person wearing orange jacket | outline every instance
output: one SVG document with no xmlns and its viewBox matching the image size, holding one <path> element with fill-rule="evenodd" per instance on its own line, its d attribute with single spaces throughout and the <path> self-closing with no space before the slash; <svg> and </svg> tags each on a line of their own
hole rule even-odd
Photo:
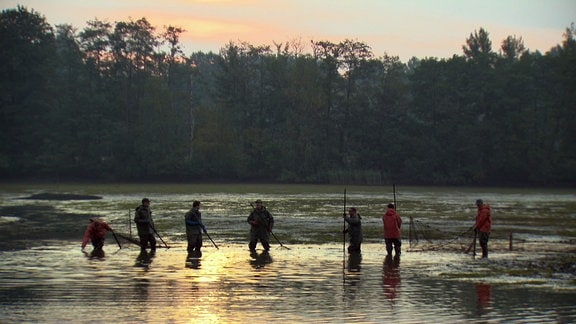
<svg viewBox="0 0 576 324">
<path fill-rule="evenodd" d="M 476 221 L 474 229 L 478 235 L 479 241 L 482 251 L 482 258 L 488 258 L 488 242 L 491 230 L 492 219 L 491 218 L 491 209 L 488 204 L 484 204 L 483 200 L 479 199 L 476 202 L 477 209 L 478 209 Z"/>
<path fill-rule="evenodd" d="M 88 242 L 92 243 L 94 249 L 91 253 L 91 256 L 102 257 L 105 255 L 103 249 L 105 237 L 107 231 L 112 231 L 112 228 L 106 223 L 102 220 L 98 218 L 90 218 L 90 223 L 85 231 L 81 247 L 83 252 Z"/>
<path fill-rule="evenodd" d="M 386 247 L 387 255 L 392 255 L 392 249 L 394 246 L 395 256 L 399 257 L 401 253 L 401 228 L 402 220 L 399 214 L 396 212 L 394 204 L 391 203 L 387 205 L 387 211 L 383 214 L 382 218 L 384 230 L 384 236 Z"/>
</svg>

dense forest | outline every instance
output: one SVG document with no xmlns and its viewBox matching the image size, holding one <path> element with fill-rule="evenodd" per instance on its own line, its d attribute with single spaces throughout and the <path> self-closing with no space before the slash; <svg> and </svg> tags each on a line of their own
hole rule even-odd
<svg viewBox="0 0 576 324">
<path fill-rule="evenodd" d="M 271 45 L 254 45 L 239 41 L 223 44 L 219 53 L 200 52 L 184 55 L 180 39 L 184 29 L 170 25 L 158 30 L 146 18 L 112 23 L 96 19 L 88 22 L 82 30 L 67 24 L 51 26 L 39 12 L 21 6 L 1 11 L 0 22 L 0 178 L 111 181 L 243 181 L 297 183 L 463 185 L 571 185 L 576 184 L 576 31 L 573 23 L 559 38 L 560 44 L 543 54 L 526 49 L 521 37 L 509 36 L 494 50 L 487 30 L 481 28 L 463 39 L 462 54 L 446 59 L 414 58 L 404 63 L 394 56 L 375 57 L 369 45 L 349 38 L 340 42 L 295 40 Z"/>
</svg>

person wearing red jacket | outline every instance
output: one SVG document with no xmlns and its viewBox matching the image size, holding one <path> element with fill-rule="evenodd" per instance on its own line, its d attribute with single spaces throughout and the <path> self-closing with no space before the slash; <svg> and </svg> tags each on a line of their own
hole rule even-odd
<svg viewBox="0 0 576 324">
<path fill-rule="evenodd" d="M 106 234 L 107 231 L 112 231 L 112 228 L 106 223 L 104 221 L 97 218 L 91 218 L 90 223 L 85 231 L 81 247 L 83 252 L 88 242 L 92 243 L 94 249 L 91 253 L 91 256 L 101 257 L 105 256 L 104 255 L 103 247 Z"/>
<path fill-rule="evenodd" d="M 478 209 L 476 221 L 474 229 L 479 237 L 479 241 L 482 251 L 482 258 L 488 258 L 488 242 L 491 230 L 492 219 L 491 218 L 491 209 L 488 204 L 484 204 L 483 200 L 479 199 L 475 202 Z"/>
<path fill-rule="evenodd" d="M 401 228 L 402 220 L 399 214 L 396 212 L 394 204 L 387 204 L 387 211 L 383 214 L 382 218 L 384 230 L 384 236 L 386 247 L 387 255 L 392 255 L 392 249 L 394 246 L 395 256 L 399 257 L 401 253 Z"/>
</svg>

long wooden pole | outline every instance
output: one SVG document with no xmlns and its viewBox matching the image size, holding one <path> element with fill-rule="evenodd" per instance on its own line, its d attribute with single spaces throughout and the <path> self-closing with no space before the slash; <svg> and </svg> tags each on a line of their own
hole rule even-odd
<svg viewBox="0 0 576 324">
<path fill-rule="evenodd" d="M 474 233 L 473 250 L 473 259 L 475 259 L 476 253 L 476 247 L 477 235 L 477 231 L 478 230 L 474 229 Z"/>
<path fill-rule="evenodd" d="M 113 230 L 111 231 L 114 238 L 120 249 L 122 248 L 122 247 L 114 231 Z"/>
<path fill-rule="evenodd" d="M 132 230 L 131 223 L 131 211 L 129 208 L 128 213 L 128 218 L 129 234 L 131 238 L 132 236 L 132 232 L 131 228 Z"/>
<path fill-rule="evenodd" d="M 395 184 L 393 184 L 393 198 L 395 210 L 398 211 L 398 208 L 396 200 L 396 193 Z"/>
<path fill-rule="evenodd" d="M 204 232 L 213 244 L 216 249 L 220 249 L 219 248 L 210 236 L 206 230 L 205 232 Z"/>
<path fill-rule="evenodd" d="M 170 248 L 162 238 L 157 231 L 153 225 L 149 226 L 151 227 L 153 231 L 164 245 L 166 249 L 169 249 Z"/>
<path fill-rule="evenodd" d="M 346 187 L 344 190 L 343 217 L 343 263 L 343 271 L 345 271 L 346 250 L 346 222 L 345 218 L 346 214 L 346 204 L 347 200 L 346 191 Z"/>
<path fill-rule="evenodd" d="M 475 220 L 474 229 L 474 233 L 473 250 L 473 259 L 475 259 L 476 253 L 476 244 L 478 231 L 476 227 L 476 225 L 478 221 L 478 215 L 477 213 Z"/>
</svg>

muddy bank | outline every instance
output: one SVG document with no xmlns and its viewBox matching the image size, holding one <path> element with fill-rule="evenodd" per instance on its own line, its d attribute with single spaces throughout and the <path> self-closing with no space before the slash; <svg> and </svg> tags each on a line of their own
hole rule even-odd
<svg viewBox="0 0 576 324">
<path fill-rule="evenodd" d="M 36 194 L 20 199 L 31 200 L 53 200 L 57 201 L 72 200 L 98 200 L 103 198 L 99 196 L 89 195 L 70 194 L 56 193 L 42 193 L 40 194 Z"/>
<path fill-rule="evenodd" d="M 55 240 L 80 240 L 91 216 L 84 214 L 77 214 L 65 213 L 51 205 L 49 201 L 59 201 L 57 202 L 74 201 L 101 200 L 102 196 L 61 193 L 40 193 L 17 199 L 24 200 L 33 200 L 37 202 L 31 204 L 0 207 L 0 250 L 13 250 L 26 249 L 36 246 L 47 245 L 46 241 Z"/>
<path fill-rule="evenodd" d="M 465 258 L 470 258 L 483 265 L 487 274 L 500 275 L 505 275 L 517 277 L 534 278 L 550 278 L 556 274 L 565 274 L 572 277 L 572 282 L 576 285 L 576 246 L 573 241 L 551 241 L 529 242 L 518 243 L 510 250 L 509 241 L 500 239 L 491 239 L 489 243 L 490 257 L 486 260 L 480 258 L 479 254 L 474 258 L 472 251 L 467 251 L 468 246 L 463 244 L 449 243 L 443 245 L 437 242 L 433 244 L 418 244 L 411 248 L 408 248 L 408 241 L 404 240 L 407 252 L 422 253 L 447 252 L 452 252 L 455 254 L 460 254 Z M 460 276 L 457 274 L 451 274 L 447 276 Z"/>
<path fill-rule="evenodd" d="M 504 273 L 510 276 L 537 278 L 549 278 L 557 274 L 567 274 L 572 275 L 572 283 L 576 285 L 576 251 L 573 251 L 560 254 L 548 254 L 544 255 L 534 254 L 531 256 L 530 254 L 523 258 L 518 258 L 506 260 L 498 260 L 498 262 L 491 262 L 490 265 L 493 270 L 497 273 Z"/>
<path fill-rule="evenodd" d="M 81 242 L 84 231 L 89 222 L 89 217 L 84 214 L 73 214 L 63 213 L 49 205 L 36 205 L 32 206 L 13 206 L 0 208 L 0 250 L 17 250 L 26 249 L 37 246 L 47 245 L 52 240 L 77 240 Z"/>
</svg>

